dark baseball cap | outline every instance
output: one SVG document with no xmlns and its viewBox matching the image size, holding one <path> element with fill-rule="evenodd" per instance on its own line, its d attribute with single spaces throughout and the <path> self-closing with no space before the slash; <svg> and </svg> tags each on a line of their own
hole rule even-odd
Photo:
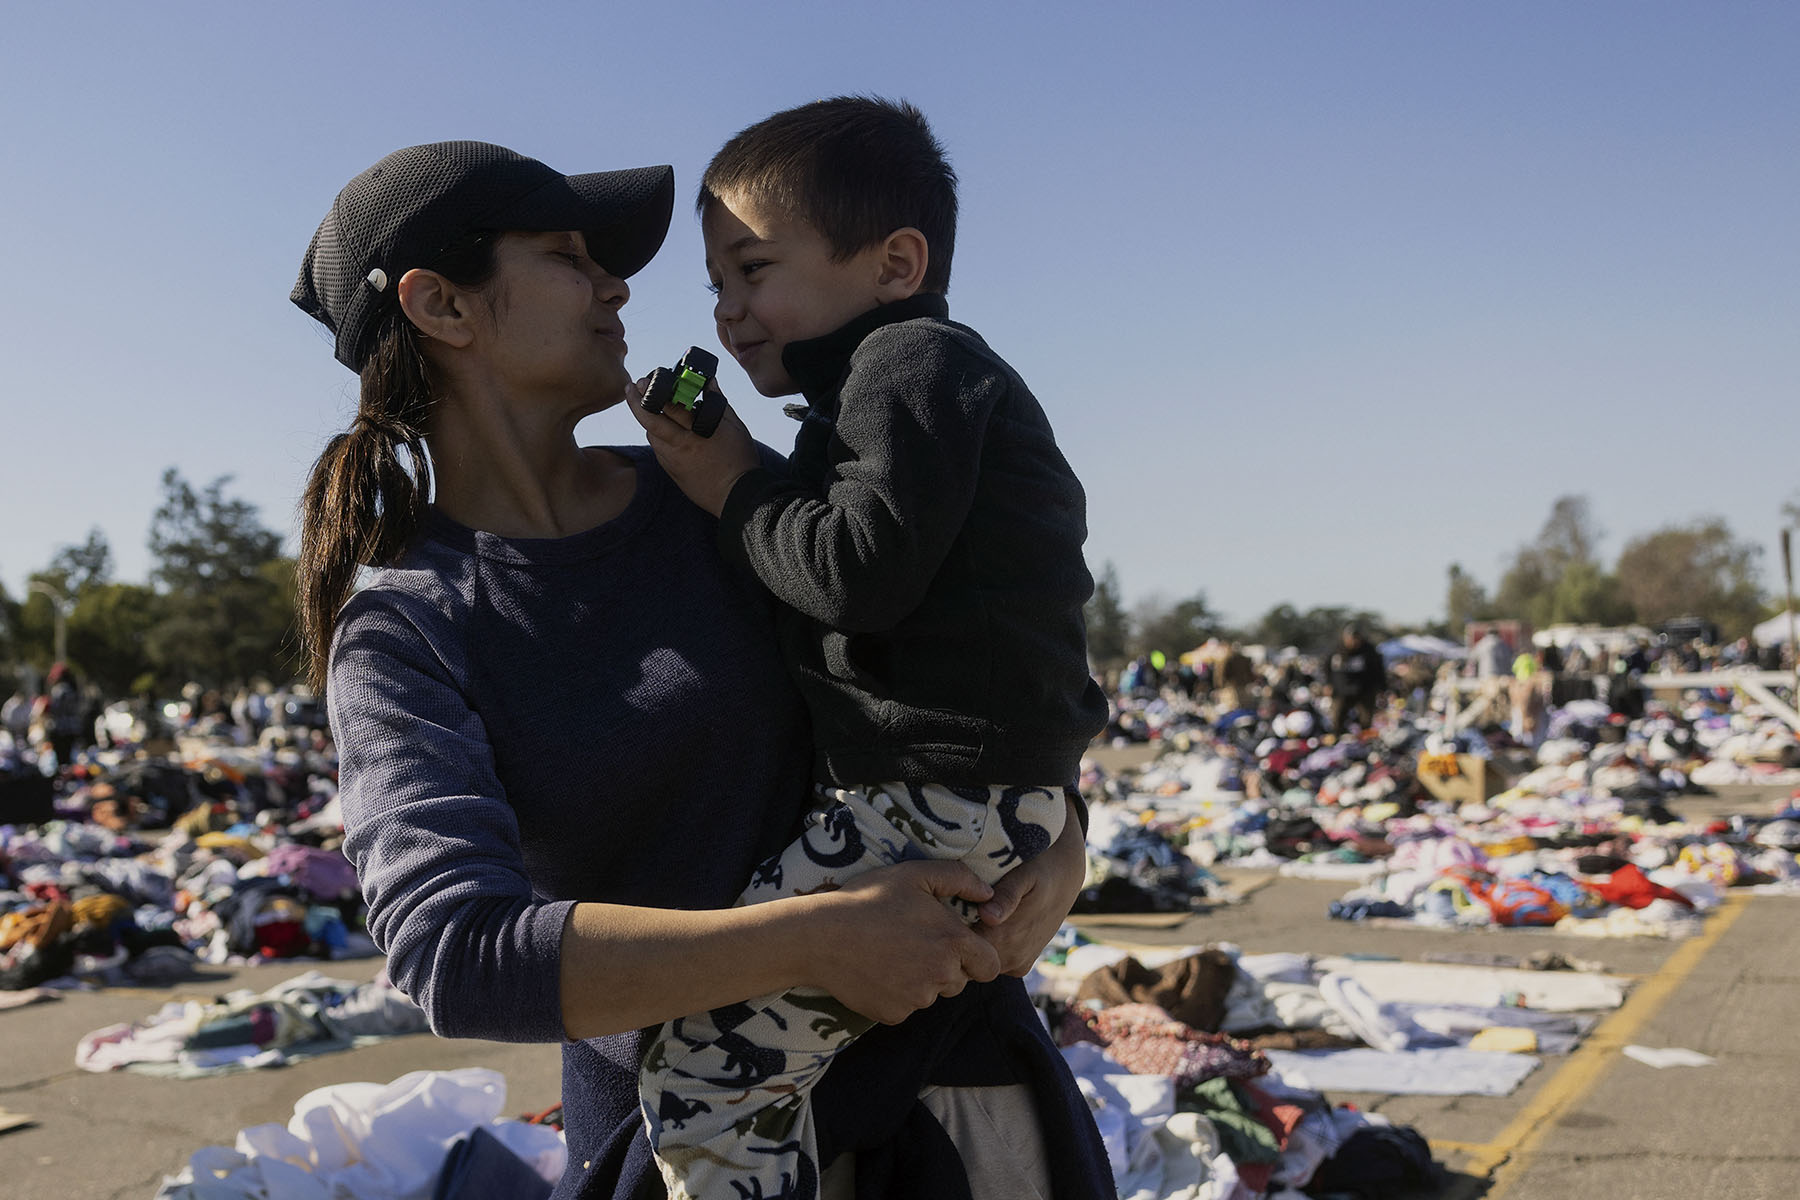
<svg viewBox="0 0 1800 1200">
<path fill-rule="evenodd" d="M 662 244 L 670 222 L 674 193 L 673 168 L 658 166 L 566 176 L 540 162 L 491 143 L 460 141 L 418 145 L 393 152 L 352 179 L 340 192 L 312 238 L 290 298 L 294 303 L 334 332 L 336 359 L 358 372 L 371 347 L 366 342 L 377 315 L 407 270 L 428 266 L 457 241 L 476 230 L 540 232 L 570 230 L 583 232 L 591 258 L 613 275 L 625 279 L 647 264 Z"/>
</svg>

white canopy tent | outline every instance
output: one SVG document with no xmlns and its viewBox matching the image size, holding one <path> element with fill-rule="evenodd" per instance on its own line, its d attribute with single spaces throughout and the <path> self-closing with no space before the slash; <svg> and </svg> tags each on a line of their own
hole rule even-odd
<svg viewBox="0 0 1800 1200">
<path fill-rule="evenodd" d="M 1419 634 L 1406 634 L 1381 644 L 1378 649 L 1384 657 L 1390 659 L 1414 656 L 1459 660 L 1467 656 L 1467 652 L 1461 644 L 1431 635 Z"/>
<path fill-rule="evenodd" d="M 1783 612 L 1755 626 L 1752 631 L 1752 636 L 1757 646 L 1773 646 L 1786 644 L 1790 636 L 1792 614 Z"/>
</svg>

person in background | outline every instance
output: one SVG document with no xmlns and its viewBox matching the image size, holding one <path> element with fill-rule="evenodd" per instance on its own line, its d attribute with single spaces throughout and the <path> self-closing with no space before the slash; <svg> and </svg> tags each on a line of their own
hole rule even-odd
<svg viewBox="0 0 1800 1200">
<path fill-rule="evenodd" d="M 21 749 L 27 742 L 27 734 L 31 724 L 31 701 L 23 691 L 14 691 L 0 707 L 0 728 L 8 733 L 14 746 Z"/>
<path fill-rule="evenodd" d="M 91 723 L 84 728 L 85 701 L 73 670 L 65 662 L 55 662 L 45 676 L 45 691 L 34 703 L 32 715 L 42 741 L 52 748 L 58 768 L 71 765 L 76 750 L 91 738 Z"/>
<path fill-rule="evenodd" d="M 1387 673 L 1379 650 L 1366 639 L 1360 626 L 1351 623 L 1342 629 L 1338 646 L 1329 660 L 1328 670 L 1332 693 L 1332 729 L 1340 735 L 1349 731 L 1353 724 L 1358 728 L 1367 729 L 1372 725 L 1379 698 L 1387 686 Z"/>
</svg>

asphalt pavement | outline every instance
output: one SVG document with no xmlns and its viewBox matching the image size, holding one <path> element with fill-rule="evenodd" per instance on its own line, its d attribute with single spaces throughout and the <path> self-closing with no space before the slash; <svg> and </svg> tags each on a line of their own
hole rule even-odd
<svg viewBox="0 0 1800 1200">
<path fill-rule="evenodd" d="M 1620 1200 L 1792 1197 L 1800 1185 L 1800 897 L 1739 894 L 1708 919 L 1705 933 L 1687 941 L 1595 939 L 1531 930 L 1437 931 L 1393 924 L 1337 922 L 1324 915 L 1346 884 L 1229 871 L 1224 877 L 1242 899 L 1195 914 L 1171 928 L 1085 923 L 1091 937 L 1134 945 L 1233 943 L 1246 951 L 1372 954 L 1411 958 L 1442 952 L 1519 955 L 1551 948 L 1636 980 L 1629 997 L 1572 1056 L 1550 1057 L 1508 1097 L 1431 1097 L 1330 1093 L 1420 1131 L 1452 1173 L 1434 1196 L 1541 1200 L 1588 1195 Z M 0 1135 L 0 1200 L 145 1200 L 202 1145 L 229 1145 L 245 1125 L 286 1121 L 298 1099 L 315 1088 L 350 1081 L 386 1082 L 412 1070 L 484 1065 L 506 1076 L 509 1115 L 539 1111 L 557 1102 L 560 1090 L 557 1047 L 407 1036 L 270 1070 L 191 1080 L 84 1072 L 73 1064 L 77 1040 L 100 1026 L 148 1017 L 170 998 L 208 999 L 239 986 L 262 990 L 321 964 L 290 963 L 209 971 L 206 979 L 164 989 L 105 989 L 0 1013 L 0 1127 L 11 1113 L 31 1120 Z M 1711 1066 L 1656 1069 L 1624 1057 L 1623 1045 L 1695 1049 L 1718 1060 Z M 361 981 L 381 969 L 379 959 L 322 964 L 332 976 Z"/>
</svg>

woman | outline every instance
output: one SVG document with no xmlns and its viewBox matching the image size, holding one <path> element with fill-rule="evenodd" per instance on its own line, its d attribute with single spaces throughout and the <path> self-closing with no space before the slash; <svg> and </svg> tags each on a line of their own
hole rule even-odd
<svg viewBox="0 0 1800 1200">
<path fill-rule="evenodd" d="M 358 417 L 320 456 L 303 499 L 300 612 L 316 685 L 325 683 L 339 751 L 347 840 L 391 974 L 443 1035 L 564 1042 L 564 1109 L 571 1156 L 558 1196 L 654 1194 L 659 1186 L 635 1103 L 642 1028 L 796 985 L 815 985 L 884 1024 L 835 1065 L 818 1094 L 823 1155 L 850 1150 L 827 1175 L 822 1195 L 1108 1195 L 1111 1184 L 1086 1110 L 1015 979 L 967 988 L 1029 967 L 1081 886 L 1079 824 L 1048 853 L 989 890 L 957 863 L 910 863 L 865 875 L 837 892 L 727 909 L 759 860 L 787 843 L 805 800 L 809 761 L 803 717 L 776 655 L 763 599 L 718 559 L 712 520 L 682 498 L 645 448 L 580 448 L 576 423 L 620 401 L 625 387 L 624 283 L 662 244 L 674 196 L 668 167 L 568 176 L 499 147 L 460 141 L 399 150 L 346 184 L 310 245 L 292 299 L 334 332 L 336 357 L 362 376 Z M 940 902 L 951 895 L 982 903 L 983 926 L 968 930 Z M 359 565 L 382 567 L 352 596 Z"/>
</svg>

